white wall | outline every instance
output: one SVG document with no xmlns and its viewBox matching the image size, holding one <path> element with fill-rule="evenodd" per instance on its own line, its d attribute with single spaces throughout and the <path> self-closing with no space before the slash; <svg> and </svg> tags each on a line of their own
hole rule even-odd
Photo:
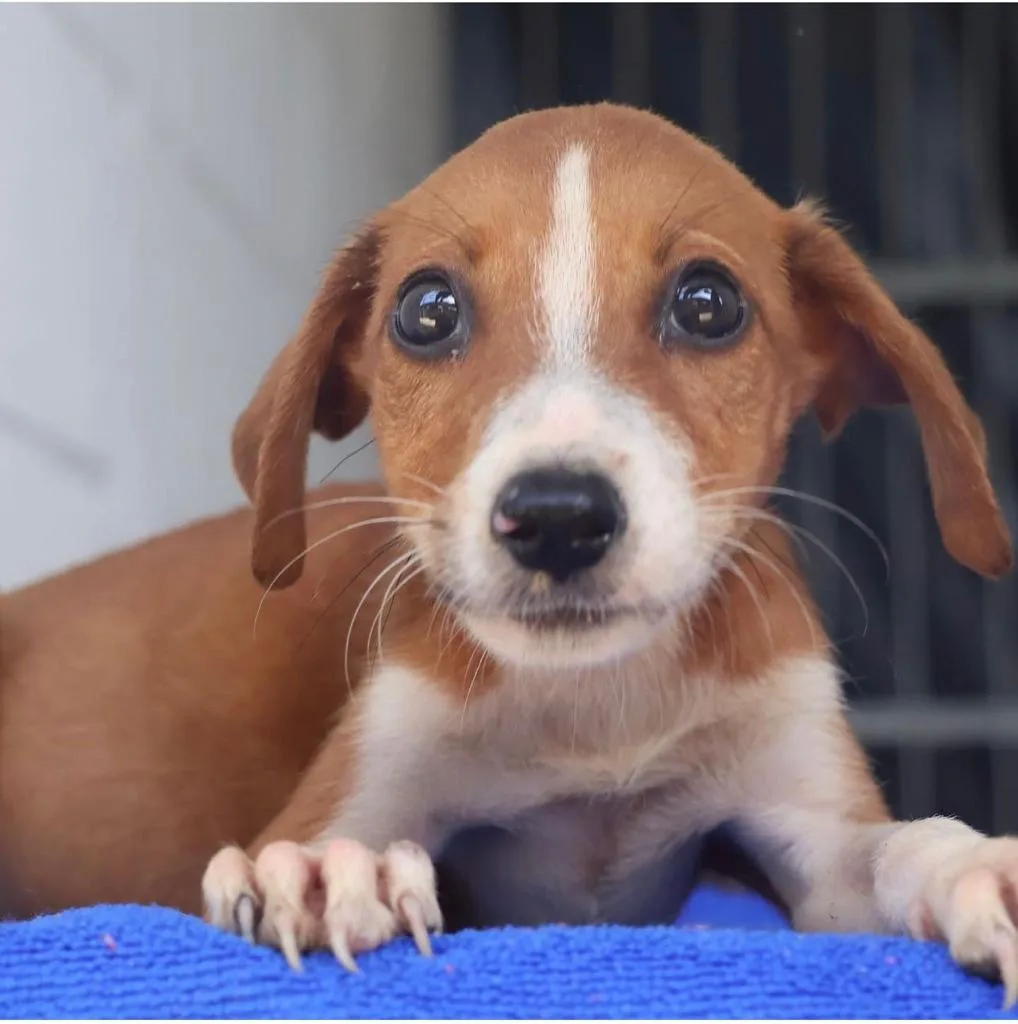
<svg viewBox="0 0 1018 1024">
<path fill-rule="evenodd" d="M 244 499 L 229 465 L 229 428 L 269 362 L 295 327 L 332 250 L 359 218 L 409 188 L 445 155 L 444 12 L 434 5 L 257 5 L 0 5 L 0 587 L 12 586 Z M 314 448 L 311 473 L 316 481 L 352 444 Z M 343 467 L 347 475 L 372 475 L 374 461 L 368 453 Z"/>
</svg>

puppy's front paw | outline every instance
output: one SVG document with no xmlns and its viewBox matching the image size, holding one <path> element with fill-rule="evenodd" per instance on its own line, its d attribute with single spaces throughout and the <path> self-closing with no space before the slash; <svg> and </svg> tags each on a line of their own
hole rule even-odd
<svg viewBox="0 0 1018 1024">
<path fill-rule="evenodd" d="M 1018 838 L 995 838 L 984 840 L 965 853 L 953 859 L 934 875 L 921 898 L 911 928 L 916 937 L 945 940 L 958 963 L 980 974 L 1001 978 L 1005 987 L 1005 1008 L 1010 1008 L 1018 999 Z"/>
<path fill-rule="evenodd" d="M 219 928 L 280 950 L 294 969 L 301 970 L 301 951 L 330 947 L 339 961 L 351 971 L 357 971 L 354 955 L 380 947 L 402 931 L 410 934 L 423 955 L 431 955 L 430 931 L 439 932 L 443 923 L 437 900 L 435 871 L 429 856 L 420 846 L 409 842 L 392 843 L 381 856 L 351 840 L 332 840 L 321 853 L 288 841 L 268 844 L 253 863 L 239 847 L 224 848 L 210 861 L 202 882 L 206 920 Z"/>
</svg>

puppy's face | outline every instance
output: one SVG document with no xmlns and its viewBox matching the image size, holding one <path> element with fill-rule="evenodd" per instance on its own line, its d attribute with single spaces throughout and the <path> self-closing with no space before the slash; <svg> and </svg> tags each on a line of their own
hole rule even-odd
<svg viewBox="0 0 1018 1024">
<path fill-rule="evenodd" d="M 736 510 L 754 502 L 750 490 L 773 478 L 807 370 L 797 350 L 778 210 L 710 150 L 679 133 L 658 129 L 650 139 L 643 118 L 615 117 L 606 125 L 587 115 L 549 131 L 523 120 L 503 126 L 409 197 L 389 220 L 372 334 L 378 337 L 373 397 L 375 427 L 391 492 L 434 503 L 439 525 L 409 529 L 440 594 L 482 644 L 504 659 L 558 663 L 616 658 L 638 648 L 700 598 L 748 522 Z"/>
<path fill-rule="evenodd" d="M 329 419 L 327 381 L 347 405 L 370 405 L 389 492 L 406 500 L 407 531 L 436 594 L 483 645 L 504 662 L 552 665 L 587 664 L 619 658 L 642 648 L 688 613 L 730 564 L 780 468 L 790 427 L 811 402 L 832 430 L 862 401 L 930 400 L 935 434 L 947 424 L 968 446 L 929 456 L 947 474 L 968 474 L 993 541 L 979 542 L 949 514 L 944 533 L 962 558 L 983 571 L 998 571 L 1009 556 L 1008 542 L 982 466 L 979 431 L 945 372 L 922 369 L 936 350 L 898 315 L 842 241 L 810 209 L 781 210 L 713 150 L 651 115 L 610 106 L 527 114 L 498 126 L 375 220 L 356 264 L 345 271 L 347 314 L 336 326 L 313 416 L 320 430 Z M 342 341 L 354 285 L 364 291 L 353 340 Z"/>
</svg>

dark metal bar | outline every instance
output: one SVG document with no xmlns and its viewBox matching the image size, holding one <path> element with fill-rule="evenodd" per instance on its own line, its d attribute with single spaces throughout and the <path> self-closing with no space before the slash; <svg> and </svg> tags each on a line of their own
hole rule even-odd
<svg viewBox="0 0 1018 1024">
<path fill-rule="evenodd" d="M 732 3 L 710 3 L 699 6 L 701 45 L 701 103 L 704 132 L 710 140 L 730 158 L 738 159 L 739 121 L 737 87 L 737 6 Z"/>
<path fill-rule="evenodd" d="M 1004 253 L 1003 212 L 1000 207 L 1001 185 L 997 156 L 999 149 L 998 125 L 1001 76 L 997 53 L 998 40 L 1004 28 L 998 6 L 972 3 L 961 7 L 962 21 L 961 118 L 960 133 L 970 182 L 976 186 L 969 209 L 973 218 L 976 248 L 981 255 L 999 256 Z"/>
<path fill-rule="evenodd" d="M 554 105 L 559 101 L 560 93 L 559 66 L 559 21 L 557 4 L 522 4 L 521 8 L 522 16 L 522 44 L 521 99 L 524 109 L 533 109 Z"/>
<path fill-rule="evenodd" d="M 925 492 L 913 422 L 903 416 L 889 416 L 885 433 L 885 477 L 888 496 L 889 550 L 892 564 L 891 587 L 892 645 L 896 693 L 916 699 L 929 697 L 929 610 L 926 587 Z M 908 249 L 907 207 L 910 151 L 908 131 L 913 111 L 912 80 L 913 47 L 911 10 L 906 5 L 887 4 L 876 7 L 877 134 L 882 251 L 886 254 L 903 255 Z M 935 806 L 934 762 L 929 750 L 903 746 L 899 758 L 902 811 L 908 819 L 931 814 Z"/>
<path fill-rule="evenodd" d="M 791 164 L 795 187 L 799 192 L 823 195 L 826 190 L 826 46 L 824 8 L 821 4 L 788 4 L 790 68 Z"/>
<path fill-rule="evenodd" d="M 976 702 L 946 701 L 931 701 L 918 697 L 910 699 L 867 700 L 852 707 L 849 714 L 853 727 L 864 742 L 877 746 L 897 746 L 935 748 L 939 746 L 949 747 L 982 746 L 990 742 L 1018 748 L 1018 700 L 1012 697 Z"/>
<path fill-rule="evenodd" d="M 816 4 L 800 4 L 787 6 L 789 41 L 789 73 L 791 168 L 795 188 L 799 194 L 823 195 L 826 189 L 825 129 L 826 125 L 825 74 L 826 60 L 823 6 Z M 795 487 L 828 501 L 835 501 L 834 459 L 830 447 L 823 444 L 819 431 L 812 429 L 797 436 L 794 463 Z M 826 557 L 810 558 L 809 576 L 815 598 L 827 619 L 836 623 L 840 621 L 841 580 L 835 563 Z M 796 514 L 801 524 L 829 550 L 837 552 L 839 522 L 829 511 L 805 502 Z"/>
<path fill-rule="evenodd" d="M 907 5 L 888 3 L 875 7 L 876 24 L 877 134 L 880 210 L 882 233 L 881 245 L 885 255 L 901 255 L 906 247 L 906 224 L 903 211 L 908 181 L 908 167 L 910 156 L 908 129 L 914 106 L 912 92 L 912 65 L 913 61 L 912 14 Z"/>
<path fill-rule="evenodd" d="M 1005 28 L 997 5 L 970 4 L 962 7 L 962 136 L 971 195 L 971 213 L 977 251 L 986 258 L 1001 258 L 1007 244 L 1003 232 L 1002 186 L 998 169 L 1001 74 L 998 58 L 998 41 Z M 1008 328 L 1015 322 L 1000 310 L 985 310 L 980 303 L 972 303 L 973 399 L 987 432 L 989 456 L 1004 510 L 1013 525 L 1016 521 L 1018 498 L 1010 475 L 1011 453 L 1008 395 L 1001 389 L 993 371 L 994 363 L 1013 358 L 1013 339 Z M 1012 695 L 1017 691 L 1013 668 L 1018 662 L 1018 641 L 1014 625 L 1018 620 L 1018 603 L 1013 583 L 983 586 L 983 635 L 987 672 L 987 691 L 992 695 Z M 1018 734 L 1003 743 L 990 740 L 993 829 L 998 832 L 1012 832 L 1018 828 L 1018 803 L 1014 799 L 1013 781 L 1018 775 Z"/>
<path fill-rule="evenodd" d="M 1010 258 L 995 259 L 977 256 L 970 259 L 956 259 L 931 263 L 881 258 L 871 261 L 871 268 L 883 285 L 898 302 L 904 305 L 929 305 L 952 306 L 974 304 L 1002 304 L 1018 301 L 1018 260 Z"/>
<path fill-rule="evenodd" d="M 613 52 L 612 85 L 613 96 L 617 101 L 637 106 L 648 106 L 651 98 L 651 22 L 649 5 L 642 3 L 618 3 L 613 5 L 612 40 Z"/>
</svg>

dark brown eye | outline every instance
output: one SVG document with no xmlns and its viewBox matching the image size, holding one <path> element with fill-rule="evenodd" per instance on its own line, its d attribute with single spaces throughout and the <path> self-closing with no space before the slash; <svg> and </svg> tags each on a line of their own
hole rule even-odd
<svg viewBox="0 0 1018 1024">
<path fill-rule="evenodd" d="M 409 354 L 424 358 L 433 358 L 457 353 L 465 342 L 465 323 L 460 301 L 453 283 L 442 274 L 427 272 L 410 279 L 402 288 L 392 319 L 392 331 L 394 339 L 401 348 Z"/>
<path fill-rule="evenodd" d="M 737 284 L 725 270 L 716 265 L 700 263 L 685 269 L 673 285 L 663 324 L 663 341 L 679 344 L 690 344 L 705 347 L 721 347 L 734 341 L 740 334 L 748 319 L 748 306 Z"/>
</svg>

